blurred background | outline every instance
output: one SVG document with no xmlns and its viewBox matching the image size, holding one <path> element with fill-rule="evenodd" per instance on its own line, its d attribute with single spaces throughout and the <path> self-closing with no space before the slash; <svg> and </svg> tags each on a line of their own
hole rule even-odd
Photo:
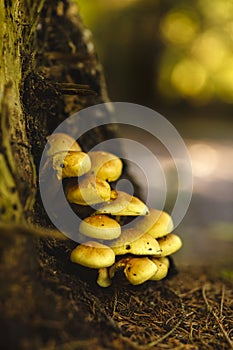
<svg viewBox="0 0 233 350">
<path fill-rule="evenodd" d="M 132 102 L 152 108 L 168 119 L 176 128 L 183 138 L 190 153 L 193 165 L 194 185 L 193 197 L 186 216 L 176 230 L 184 241 L 184 248 L 174 257 L 178 263 L 209 264 L 220 267 L 227 273 L 232 273 L 233 267 L 233 0 L 199 0 L 195 1 L 145 0 L 76 0 L 85 24 L 92 32 L 97 52 L 104 69 L 109 95 L 112 101 Z M 154 154 L 158 153 L 166 166 L 167 173 L 173 171 L 166 159 L 166 154 L 155 144 Z M 138 141 L 147 146 L 150 141 L 138 135 Z M 128 137 L 131 131 L 124 128 L 120 137 Z M 172 189 L 170 189 L 169 198 L 173 196 Z M 169 211 L 169 202 L 165 208 Z"/>
</svg>

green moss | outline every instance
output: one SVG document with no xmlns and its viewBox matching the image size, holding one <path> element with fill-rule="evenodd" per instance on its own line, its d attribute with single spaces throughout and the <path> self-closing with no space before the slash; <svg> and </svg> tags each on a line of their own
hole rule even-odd
<svg viewBox="0 0 233 350">
<path fill-rule="evenodd" d="M 22 220 L 24 212 L 31 211 L 34 203 L 36 184 L 35 167 L 31 156 L 27 138 L 25 117 L 21 102 L 20 89 L 23 83 L 23 55 L 32 52 L 33 38 L 38 20 L 40 11 L 45 0 L 36 0 L 32 1 L 16 0 L 8 1 L 0 0 L 0 82 L 1 80 L 0 89 L 0 179 L 1 183 L 0 190 L 0 199 L 1 203 L 0 212 L 0 219 L 3 221 L 17 221 Z"/>
</svg>

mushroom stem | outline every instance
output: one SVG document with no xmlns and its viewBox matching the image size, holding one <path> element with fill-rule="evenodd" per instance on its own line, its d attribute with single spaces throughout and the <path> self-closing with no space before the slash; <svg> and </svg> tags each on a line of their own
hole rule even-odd
<svg viewBox="0 0 233 350">
<path fill-rule="evenodd" d="M 100 268 L 98 271 L 98 273 L 97 284 L 101 287 L 108 287 L 110 286 L 112 282 L 110 278 L 109 277 L 108 269 L 105 267 L 104 268 Z"/>
<path fill-rule="evenodd" d="M 111 279 L 115 276 L 115 273 L 119 271 L 124 269 L 127 263 L 129 262 L 130 258 L 128 257 L 129 258 L 124 258 L 114 263 L 109 269 L 109 275 Z"/>
</svg>

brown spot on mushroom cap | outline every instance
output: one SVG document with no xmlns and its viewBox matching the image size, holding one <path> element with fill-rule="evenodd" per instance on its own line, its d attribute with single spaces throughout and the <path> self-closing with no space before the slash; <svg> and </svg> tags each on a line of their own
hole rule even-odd
<svg viewBox="0 0 233 350">
<path fill-rule="evenodd" d="M 61 152 L 74 151 L 82 151 L 81 147 L 80 146 L 75 139 L 68 135 L 69 134 L 59 133 L 54 133 L 48 137 L 47 145 L 48 149 L 46 151 L 46 156 L 48 157 L 52 156 L 57 153 Z"/>
<path fill-rule="evenodd" d="M 152 255 L 161 256 L 161 250 L 159 245 L 157 241 L 148 234 L 143 234 L 142 231 L 132 228 L 128 229 L 122 230 L 122 233 L 120 237 L 112 242 L 111 243 L 111 247 L 116 255 L 123 255 L 129 253 L 135 255 Z"/>
<path fill-rule="evenodd" d="M 57 178 L 61 180 L 63 178 L 70 177 L 74 177 L 81 176 L 85 174 L 90 170 L 91 166 L 91 162 L 89 157 L 86 153 L 79 151 L 70 151 L 68 152 L 61 152 L 54 155 L 52 161 L 53 165 L 53 169 L 55 170 L 57 174 Z"/>
<path fill-rule="evenodd" d="M 156 273 L 157 269 L 157 265 L 152 262 L 149 258 L 145 257 L 143 258 L 133 258 L 129 260 L 126 264 L 124 271 L 125 275 L 131 284 L 136 285 L 142 284 L 143 283 L 148 280 Z"/>
<path fill-rule="evenodd" d="M 174 227 L 172 219 L 169 214 L 163 211 L 158 210 L 151 208 L 149 211 L 149 215 L 140 219 L 137 223 L 137 228 L 141 229 L 142 231 L 147 233 L 151 235 L 152 237 L 157 238 L 162 237 L 166 235 L 172 231 Z"/>
<path fill-rule="evenodd" d="M 172 254 L 179 250 L 181 248 L 182 244 L 181 238 L 175 234 L 172 233 L 168 234 L 168 235 L 158 239 L 158 242 L 162 252 L 161 253 L 161 257 L 167 256 Z"/>
<path fill-rule="evenodd" d="M 156 264 L 157 268 L 157 270 L 154 275 L 149 279 L 151 280 L 160 280 L 166 277 L 168 272 L 169 264 L 169 259 L 165 257 L 161 257 L 163 258 L 151 258 L 151 261 Z"/>
<path fill-rule="evenodd" d="M 121 232 L 121 227 L 117 221 L 105 215 L 96 215 L 85 218 L 81 223 L 80 222 L 79 230 L 83 235 L 94 238 L 106 240 L 112 240 L 120 236 Z"/>
<path fill-rule="evenodd" d="M 99 214 L 109 214 L 117 216 L 134 216 L 147 215 L 149 211 L 145 203 L 144 203 L 139 199 L 137 197 L 131 196 L 131 195 L 121 191 L 119 191 L 116 198 L 100 207 L 97 212 Z"/>
<path fill-rule="evenodd" d="M 88 153 L 91 159 L 92 165 L 91 169 L 91 173 L 95 175 L 104 180 L 106 180 L 110 182 L 115 181 L 119 178 L 122 172 L 122 169 L 123 165 L 121 159 L 115 155 L 111 153 L 102 151 L 93 151 L 95 152 L 90 152 Z"/>
<path fill-rule="evenodd" d="M 86 176 L 78 182 L 72 183 L 68 183 L 66 187 L 66 195 L 69 202 L 81 205 L 91 205 L 104 202 L 105 201 L 109 201 L 111 197 L 111 188 L 109 184 L 105 181 L 94 176 Z"/>
<path fill-rule="evenodd" d="M 115 256 L 113 251 L 112 250 L 112 249 L 105 245 L 93 241 L 89 241 L 76 247 L 72 252 L 70 257 L 72 262 L 79 264 L 83 266 L 91 268 L 98 269 L 105 267 L 108 267 L 114 264 L 115 260 Z"/>
</svg>

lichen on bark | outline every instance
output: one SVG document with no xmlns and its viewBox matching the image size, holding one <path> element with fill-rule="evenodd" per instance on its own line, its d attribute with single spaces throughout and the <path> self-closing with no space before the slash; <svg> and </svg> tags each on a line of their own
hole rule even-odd
<svg viewBox="0 0 233 350">
<path fill-rule="evenodd" d="M 0 41 L 0 114 L 1 118 L 0 131 L 0 179 L 1 183 L 0 190 L 0 219 L 3 221 L 14 221 L 18 222 L 31 217 L 32 210 L 36 191 L 35 170 L 31 153 L 31 149 L 26 132 L 26 122 L 24 112 L 22 106 L 20 92 L 20 87 L 22 83 L 22 69 L 23 65 L 22 48 L 26 50 L 30 50 L 30 38 L 32 26 L 38 20 L 40 7 L 43 1 L 24 1 L 16 0 L 6 1 L 0 0 L 0 7 L 1 18 Z M 31 6 L 33 2 L 35 6 Z"/>
</svg>

